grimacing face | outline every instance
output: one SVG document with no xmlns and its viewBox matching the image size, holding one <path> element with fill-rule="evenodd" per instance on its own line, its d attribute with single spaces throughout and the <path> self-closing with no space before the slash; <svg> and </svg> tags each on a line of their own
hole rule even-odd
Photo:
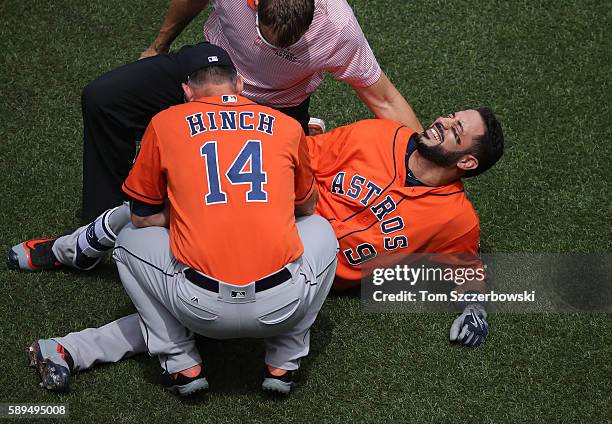
<svg viewBox="0 0 612 424">
<path fill-rule="evenodd" d="M 445 117 L 439 117 L 427 128 L 418 137 L 417 149 L 424 158 L 442 167 L 449 167 L 454 165 L 467 154 L 469 153 L 477 138 L 481 137 L 485 132 L 485 125 L 478 111 L 474 110 L 465 110 L 450 114 Z"/>
</svg>

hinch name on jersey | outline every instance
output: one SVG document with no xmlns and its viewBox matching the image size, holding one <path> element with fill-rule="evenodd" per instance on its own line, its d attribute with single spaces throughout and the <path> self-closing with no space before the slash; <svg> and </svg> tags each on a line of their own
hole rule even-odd
<svg viewBox="0 0 612 424">
<path fill-rule="evenodd" d="M 212 111 L 204 113 L 199 112 L 185 117 L 192 137 L 205 132 L 221 130 L 221 131 L 252 130 L 271 135 L 273 134 L 275 117 L 264 112 L 242 111 Z"/>
</svg>

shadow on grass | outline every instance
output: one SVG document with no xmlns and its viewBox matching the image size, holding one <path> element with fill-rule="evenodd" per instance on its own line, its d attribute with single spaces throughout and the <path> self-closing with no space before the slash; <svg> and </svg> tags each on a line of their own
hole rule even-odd
<svg viewBox="0 0 612 424">
<path fill-rule="evenodd" d="M 72 278 L 80 283 L 74 285 L 76 286 L 89 284 L 94 285 L 100 281 L 115 282 L 119 287 L 121 284 L 115 263 L 107 256 L 93 270 L 87 271 L 78 270 L 78 269 L 66 266 L 61 267 L 57 270 L 43 271 L 41 275 L 47 274 L 56 276 L 61 275 Z M 21 271 L 12 271 L 15 272 L 24 273 Z"/>
<path fill-rule="evenodd" d="M 329 293 L 328 298 L 338 298 L 336 299 L 345 298 L 349 298 L 353 299 L 360 298 L 361 294 L 361 290 L 359 286 L 353 288 L 342 290 L 333 290 Z"/>
<path fill-rule="evenodd" d="M 240 395 L 261 393 L 261 384 L 265 369 L 264 361 L 265 349 L 263 339 L 241 339 L 219 340 L 211 339 L 197 335 L 197 346 L 203 359 L 211 394 L 221 394 Z M 316 366 L 317 358 L 320 353 L 324 352 L 330 341 L 333 328 L 333 324 L 323 311 L 312 328 L 310 354 L 302 362 L 301 367 L 297 375 L 298 384 L 307 380 L 312 366 Z M 155 384 L 161 384 L 161 369 L 156 358 L 152 358 L 147 355 L 140 355 L 133 359 L 140 365 L 145 380 Z M 183 402 L 196 404 L 206 402 L 207 396 L 197 396 L 182 398 Z M 269 396 L 270 399 L 281 401 L 285 398 Z"/>
</svg>

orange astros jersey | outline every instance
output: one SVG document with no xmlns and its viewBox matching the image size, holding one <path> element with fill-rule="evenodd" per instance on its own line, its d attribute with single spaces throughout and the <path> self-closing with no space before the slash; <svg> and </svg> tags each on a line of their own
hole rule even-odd
<svg viewBox="0 0 612 424">
<path fill-rule="evenodd" d="M 329 220 L 339 241 L 340 249 L 334 288 L 348 287 L 358 284 L 361 277 L 361 264 L 384 253 L 477 253 L 480 233 L 479 221 L 460 181 L 441 187 L 405 187 L 406 174 L 405 157 L 409 139 L 415 132 L 392 121 L 380 119 L 362 121 L 332 130 L 321 135 L 307 138 L 317 186 L 320 195 L 316 212 Z"/>
<path fill-rule="evenodd" d="M 295 120 L 271 108 L 258 105 L 241 96 L 225 95 L 205 98 L 172 107 L 160 113 L 153 118 L 143 137 L 141 150 L 123 188 L 128 195 L 143 202 L 160 205 L 167 196 L 171 204 L 170 223 L 171 250 L 179 261 L 217 280 L 236 285 L 244 285 L 273 273 L 295 260 L 304 252 L 295 224 L 294 206 L 308 200 L 314 189 L 314 178 L 310 166 L 306 140 L 300 125 Z"/>
</svg>

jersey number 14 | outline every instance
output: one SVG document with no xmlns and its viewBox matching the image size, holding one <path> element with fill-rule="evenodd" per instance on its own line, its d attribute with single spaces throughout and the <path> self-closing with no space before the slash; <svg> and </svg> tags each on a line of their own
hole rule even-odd
<svg viewBox="0 0 612 424">
<path fill-rule="evenodd" d="M 233 185 L 249 184 L 249 190 L 246 195 L 246 202 L 268 202 L 268 196 L 263 187 L 267 181 L 267 174 L 263 171 L 261 141 L 257 140 L 248 140 L 242 148 L 225 174 L 228 181 Z M 201 156 L 205 158 L 208 184 L 208 192 L 205 197 L 205 203 L 208 205 L 222 203 L 227 203 L 227 194 L 222 190 L 220 178 L 216 141 L 210 141 L 201 146 L 200 151 Z"/>
</svg>

